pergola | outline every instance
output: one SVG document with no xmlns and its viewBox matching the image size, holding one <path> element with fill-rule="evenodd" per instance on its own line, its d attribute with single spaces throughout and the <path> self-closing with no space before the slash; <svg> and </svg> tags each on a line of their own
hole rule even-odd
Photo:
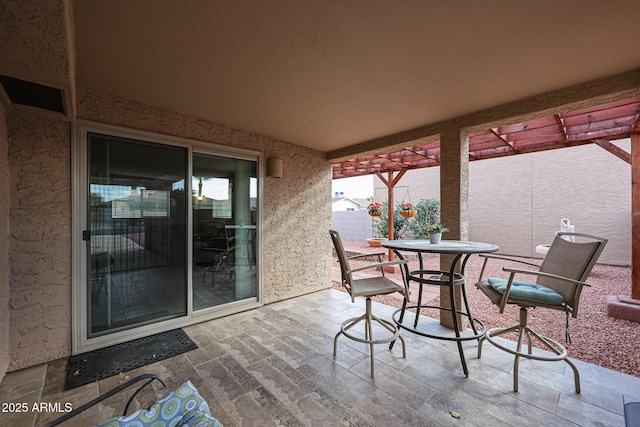
<svg viewBox="0 0 640 427">
<path fill-rule="evenodd" d="M 640 149 L 640 95 L 630 98 L 561 113 L 512 124 L 472 132 L 468 135 L 469 161 L 473 161 L 590 144 L 595 144 L 631 165 L 632 175 L 632 236 L 640 235 Z M 397 150 L 365 155 L 333 164 L 333 179 L 376 174 L 388 188 L 389 220 L 389 238 L 393 239 L 393 189 L 407 170 L 441 165 L 440 140 L 425 138 L 410 146 L 402 147 Z M 632 282 L 631 299 L 622 302 L 638 306 L 640 302 L 640 239 L 632 238 Z M 631 153 L 624 151 L 610 141 L 631 138 Z"/>
<path fill-rule="evenodd" d="M 549 116 L 514 124 L 473 132 L 469 136 L 469 160 L 471 161 L 557 149 L 595 143 L 631 165 L 631 154 L 615 146 L 612 141 L 631 137 L 635 124 L 637 132 L 640 110 L 640 95 L 632 98 L 592 107 Z M 415 145 L 391 152 L 387 152 L 359 157 L 333 164 L 333 179 L 351 177 L 393 171 L 399 172 L 403 170 L 440 166 L 440 140 L 416 141 Z"/>
</svg>

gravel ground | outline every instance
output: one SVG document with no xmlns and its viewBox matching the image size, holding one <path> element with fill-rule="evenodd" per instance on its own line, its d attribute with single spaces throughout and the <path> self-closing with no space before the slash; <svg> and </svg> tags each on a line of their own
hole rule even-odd
<svg viewBox="0 0 640 427">
<path fill-rule="evenodd" d="M 565 312 L 540 308 L 529 310 L 529 325 L 535 330 L 565 345 L 571 357 L 624 373 L 640 377 L 640 324 L 634 322 L 609 318 L 606 313 L 606 302 L 609 295 L 631 295 L 631 268 L 598 264 L 593 269 L 587 281 L 591 286 L 583 290 L 577 319 L 570 317 L 570 329 L 572 344 L 565 344 Z M 504 313 L 500 315 L 498 307 L 492 304 L 486 296 L 472 285 L 477 281 L 483 259 L 473 254 L 466 265 L 469 279 L 466 289 L 473 314 L 484 322 L 488 328 L 512 326 L 518 322 L 518 306 L 507 306 Z M 492 259 L 483 277 L 507 277 L 501 268 L 509 264 Z M 343 241 L 345 248 L 365 252 L 379 251 L 380 248 L 372 248 L 364 242 L 354 241 Z M 375 297 L 377 301 L 399 307 L 402 301 L 399 293 L 391 296 Z M 425 268 L 439 269 L 439 256 L 430 254 L 425 260 Z M 418 263 L 413 259 L 410 263 L 410 269 L 418 269 Z M 432 317 L 439 317 L 435 311 L 422 313 Z M 334 281 L 334 288 L 343 290 L 339 284 Z M 400 274 L 390 276 L 401 281 Z M 417 294 L 412 290 L 412 302 Z M 337 258 L 334 258 L 334 265 L 338 265 Z M 358 260 L 357 264 L 366 263 Z M 537 263 L 541 260 L 530 260 Z"/>
</svg>

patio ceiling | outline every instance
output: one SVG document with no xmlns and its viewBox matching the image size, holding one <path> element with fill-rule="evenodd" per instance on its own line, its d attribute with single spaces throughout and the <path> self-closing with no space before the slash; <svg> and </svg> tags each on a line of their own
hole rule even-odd
<svg viewBox="0 0 640 427">
<path fill-rule="evenodd" d="M 563 113 L 509 125 L 474 132 L 469 135 L 469 160 L 472 161 L 570 147 L 587 144 L 596 144 L 631 164 L 631 155 L 610 142 L 630 137 L 633 126 L 640 116 L 640 95 L 632 98 L 583 109 Z M 359 176 L 382 172 L 440 166 L 440 142 L 436 140 L 416 144 L 395 151 L 363 156 L 333 164 L 333 179 Z"/>
<path fill-rule="evenodd" d="M 490 1 L 350 1 L 274 0 L 249 2 L 225 1 L 214 2 L 161 0 L 132 2 L 125 0 L 68 0 L 72 5 L 77 87 L 104 93 L 299 145 L 326 153 L 426 125 L 441 122 L 511 102 L 639 69 L 640 56 L 633 54 L 640 32 L 637 20 L 640 4 L 635 0 L 615 1 L 579 0 L 524 2 Z M 6 75 L 20 77 L 21 73 L 7 66 Z M 35 57 L 27 69 L 39 63 Z M 6 64 L 21 63 L 7 58 Z M 46 0 L 29 0 L 47 5 Z"/>
</svg>

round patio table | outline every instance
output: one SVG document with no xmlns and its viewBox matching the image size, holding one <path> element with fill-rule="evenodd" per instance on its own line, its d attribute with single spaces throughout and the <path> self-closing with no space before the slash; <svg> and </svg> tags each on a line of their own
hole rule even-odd
<svg viewBox="0 0 640 427">
<path fill-rule="evenodd" d="M 465 267 L 470 255 L 475 254 L 495 252 L 499 250 L 498 246 L 486 243 L 450 240 L 443 240 L 437 244 L 432 244 L 427 240 L 393 240 L 382 243 L 383 247 L 390 249 L 401 259 L 405 259 L 401 252 L 413 252 L 418 254 L 419 270 L 409 271 L 408 264 L 403 265 L 408 280 L 417 282 L 419 286 L 418 300 L 416 305 L 409 305 L 408 297 L 404 301 L 402 307 L 393 313 L 392 318 L 398 327 L 419 335 L 431 338 L 452 341 L 456 341 L 465 377 L 468 377 L 468 371 L 462 345 L 462 341 L 478 340 L 485 334 L 486 328 L 483 322 L 472 315 L 468 302 L 464 280 Z M 451 312 L 454 330 L 454 336 L 431 333 L 418 329 L 418 322 L 421 308 L 431 308 Z M 444 306 L 422 305 L 423 285 L 448 286 L 451 305 L 450 307 Z M 449 271 L 424 269 L 423 258 L 424 253 L 450 254 L 455 256 Z M 468 317 L 473 334 L 461 335 L 458 315 Z M 464 305 L 464 310 L 456 310 L 455 286 L 460 287 Z M 406 309 L 416 309 L 416 314 L 413 324 L 404 321 Z M 460 272 L 456 272 L 457 266 L 461 261 Z"/>
</svg>

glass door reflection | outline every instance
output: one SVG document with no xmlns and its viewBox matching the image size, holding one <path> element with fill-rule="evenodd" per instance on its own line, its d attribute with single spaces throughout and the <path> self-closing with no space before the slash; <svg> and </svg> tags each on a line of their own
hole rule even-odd
<svg viewBox="0 0 640 427">
<path fill-rule="evenodd" d="M 192 191 L 193 195 L 193 225 L 192 272 L 193 306 L 194 311 L 200 310 L 235 301 L 257 297 L 256 239 L 257 197 L 257 161 L 231 158 L 202 153 L 193 153 Z"/>
<path fill-rule="evenodd" d="M 87 289 L 88 336 L 93 337 L 187 315 L 187 235 L 185 186 L 188 154 L 186 149 L 147 143 L 104 135 L 89 134 L 89 175 L 88 220 L 89 228 L 83 237 L 87 245 L 88 268 Z"/>
</svg>

